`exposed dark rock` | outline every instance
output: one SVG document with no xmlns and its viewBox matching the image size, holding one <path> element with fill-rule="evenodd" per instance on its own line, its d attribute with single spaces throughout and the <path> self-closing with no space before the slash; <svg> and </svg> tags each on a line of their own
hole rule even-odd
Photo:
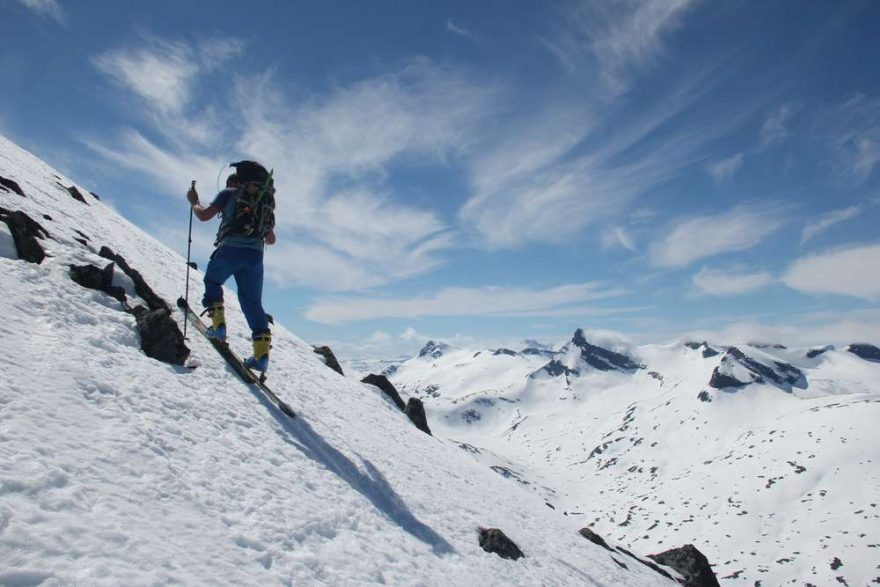
<svg viewBox="0 0 880 587">
<path fill-rule="evenodd" d="M 420 399 L 411 397 L 408 401 L 405 409 L 405 413 L 417 428 L 429 435 L 432 435 L 428 425 L 423 403 Z"/>
<path fill-rule="evenodd" d="M 592 344 L 588 342 L 582 329 L 578 329 L 574 334 L 571 342 L 581 350 L 581 359 L 594 368 L 605 371 L 616 370 L 635 370 L 644 367 L 626 355 L 609 350 Z"/>
<path fill-rule="evenodd" d="M 668 550 L 658 554 L 647 556 L 661 565 L 671 567 L 684 577 L 686 587 L 719 587 L 719 584 L 706 557 L 690 543 L 681 547 Z"/>
<path fill-rule="evenodd" d="M 484 551 L 494 553 L 505 559 L 516 560 L 525 556 L 518 546 L 499 529 L 493 528 L 488 529 L 480 528 L 479 533 L 479 544 Z"/>
<path fill-rule="evenodd" d="M 693 350 L 698 350 L 706 344 L 705 342 L 701 342 L 689 341 L 684 343 L 684 347 L 685 346 Z"/>
<path fill-rule="evenodd" d="M 698 399 L 703 402 L 711 403 L 713 401 L 709 393 L 705 390 L 702 390 L 698 395 Z M 713 376 L 714 378 L 714 373 Z"/>
<path fill-rule="evenodd" d="M 147 356 L 163 362 L 179 365 L 183 365 L 190 353 L 184 342 L 184 338 L 177 324 L 172 318 L 169 310 L 162 308 L 154 310 L 149 310 L 140 305 L 131 310 L 137 321 L 138 330 L 141 340 L 141 348 Z"/>
<path fill-rule="evenodd" d="M 790 392 L 792 387 L 806 388 L 806 379 L 803 373 L 796 367 L 788 363 L 773 360 L 770 365 L 761 362 L 748 356 L 736 347 L 729 347 L 721 363 L 714 371 L 709 386 L 719 389 L 726 387 L 742 387 L 752 382 L 761 383 L 769 381 L 784 390 Z M 733 363 L 737 363 L 747 369 L 752 377 L 752 381 L 742 381 L 732 376 L 727 371 Z"/>
<path fill-rule="evenodd" d="M 115 262 L 129 278 L 133 281 L 137 295 L 143 299 L 147 304 L 150 310 L 164 309 L 169 314 L 171 314 L 170 306 L 150 288 L 140 273 L 132 268 L 121 255 L 116 254 L 104 245 L 99 252 L 100 256 Z"/>
<path fill-rule="evenodd" d="M 871 361 L 880 361 L 880 348 L 874 345 L 865 343 L 855 343 L 848 346 L 846 350 L 851 353 L 863 359 Z"/>
<path fill-rule="evenodd" d="M 806 354 L 806 357 L 811 359 L 821 355 L 830 350 L 834 349 L 833 345 L 826 345 L 826 346 L 809 349 Z"/>
<path fill-rule="evenodd" d="M 49 238 L 48 232 L 39 224 L 22 211 L 10 211 L 0 207 L 0 219 L 7 224 L 14 241 L 18 257 L 24 261 L 39 264 L 47 257 L 37 238 Z"/>
<path fill-rule="evenodd" d="M 394 402 L 401 411 L 405 411 L 406 406 L 395 387 L 385 376 L 381 375 L 370 374 L 361 380 L 364 383 L 378 387 L 383 392 Z"/>
<path fill-rule="evenodd" d="M 418 356 L 423 357 L 440 358 L 449 347 L 450 346 L 442 342 L 429 341 L 420 351 Z"/>
<path fill-rule="evenodd" d="M 499 348 L 493 352 L 493 355 L 497 356 L 498 355 L 503 355 L 516 356 L 517 352 L 510 349 L 504 348 Z"/>
<path fill-rule="evenodd" d="M 588 540 L 596 544 L 605 548 L 610 551 L 613 551 L 604 539 L 589 528 L 585 527 L 579 530 L 579 534 Z"/>
<path fill-rule="evenodd" d="M 24 193 L 17 182 L 14 181 L 1 176 L 0 177 L 0 185 L 7 189 L 8 192 L 10 190 L 23 197 L 26 197 Z"/>
<path fill-rule="evenodd" d="M 344 375 L 342 368 L 329 346 L 313 346 L 314 352 L 322 357 L 326 365 L 341 375 Z"/>
<path fill-rule="evenodd" d="M 705 358 L 710 358 L 716 356 L 720 354 L 720 352 L 708 346 L 705 347 L 702 352 L 702 356 Z"/>
<path fill-rule="evenodd" d="M 97 290 L 102 291 L 121 302 L 127 308 L 127 300 L 124 288 L 112 285 L 114 264 L 110 263 L 103 270 L 93 265 L 70 266 L 70 275 L 73 280 L 84 287 Z"/>
<path fill-rule="evenodd" d="M 398 371 L 399 367 L 398 365 L 394 364 L 392 364 L 382 370 L 381 375 L 388 377 L 393 375 Z"/>
<path fill-rule="evenodd" d="M 74 186 L 70 186 L 65 188 L 72 197 L 77 200 L 84 204 L 88 205 L 84 197 L 80 191 Z"/>
<path fill-rule="evenodd" d="M 94 192 L 89 192 L 95 199 L 100 201 L 101 199 L 99 195 Z"/>
<path fill-rule="evenodd" d="M 743 382 L 730 375 L 720 372 L 721 367 L 719 366 L 714 370 L 709 383 L 710 386 L 716 389 L 721 389 L 730 387 L 737 388 L 743 387 L 749 384 L 751 382 Z"/>
<path fill-rule="evenodd" d="M 545 372 L 552 377 L 555 377 L 563 375 L 568 376 L 568 375 L 577 374 L 577 372 L 569 368 L 556 359 L 554 359 L 530 376 L 534 377 L 540 373 Z"/>
<path fill-rule="evenodd" d="M 529 356 L 532 355 L 551 356 L 556 353 L 550 350 L 532 347 L 529 347 L 522 350 L 520 354 Z"/>
</svg>

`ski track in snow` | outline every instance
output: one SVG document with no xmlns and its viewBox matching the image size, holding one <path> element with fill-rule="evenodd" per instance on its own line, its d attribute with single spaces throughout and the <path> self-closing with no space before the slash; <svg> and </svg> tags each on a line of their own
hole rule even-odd
<svg viewBox="0 0 880 587">
<path fill-rule="evenodd" d="M 16 260 L 5 225 L 0 225 L 0 342 L 0 585 L 184 584 L 343 585 L 374 583 L 404 585 L 663 585 L 672 583 L 641 565 L 618 566 L 608 552 L 577 535 L 578 523 L 550 509 L 529 489 L 500 477 L 449 441 L 424 435 L 371 388 L 330 371 L 306 343 L 276 325 L 269 385 L 299 414 L 297 420 L 288 420 L 257 392 L 242 383 L 205 340 L 190 329 L 191 357 L 201 366 L 191 369 L 159 363 L 140 352 L 134 318 L 106 294 L 81 287 L 69 278 L 69 266 L 90 263 L 102 268 L 109 262 L 96 254 L 102 245 L 123 256 L 170 306 L 181 292 L 185 273 L 184 258 L 148 236 L 81 189 L 88 204 L 74 200 L 63 187 L 74 183 L 0 136 L 0 175 L 18 181 L 27 197 L 0 190 L 0 207 L 26 212 L 51 234 L 41 241 L 49 256 L 40 266 Z M 482 551 L 477 540 L 478 527 L 500 527 L 527 555 L 516 563 Z M 240 352 L 248 350 L 247 330 L 235 297 L 226 291 L 230 344 Z M 201 299 L 200 274 L 194 271 L 189 300 Z M 117 267 L 114 281 L 126 287 L 133 306 L 133 286 Z"/>
</svg>

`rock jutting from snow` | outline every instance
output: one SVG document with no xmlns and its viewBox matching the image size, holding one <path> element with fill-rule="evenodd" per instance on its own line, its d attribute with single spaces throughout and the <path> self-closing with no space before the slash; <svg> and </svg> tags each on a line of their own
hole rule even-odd
<svg viewBox="0 0 880 587">
<path fill-rule="evenodd" d="M 178 365 L 183 365 L 190 353 L 184 342 L 184 338 L 176 322 L 172 319 L 169 311 L 164 309 L 149 310 L 141 306 L 137 306 L 131 312 L 136 318 L 138 330 L 141 340 L 141 348 L 147 356 L 163 362 Z"/>
<path fill-rule="evenodd" d="M 495 356 L 503 355 L 512 356 L 516 356 L 517 352 L 507 348 L 499 348 L 493 352 L 494 357 Z"/>
<path fill-rule="evenodd" d="M 71 185 L 71 186 L 65 188 L 67 191 L 73 198 L 82 203 L 88 205 L 83 195 L 75 186 Z"/>
<path fill-rule="evenodd" d="M 26 197 L 24 193 L 17 182 L 14 181 L 1 176 L 0 177 L 0 186 L 7 189 L 7 191 L 10 190 L 23 197 Z"/>
<path fill-rule="evenodd" d="M 742 350 L 736 347 L 730 347 L 720 363 L 713 372 L 709 385 L 715 389 L 732 388 L 741 388 L 752 383 L 770 383 L 785 391 L 791 393 L 792 387 L 807 388 L 806 379 L 802 371 L 791 364 L 771 359 L 762 360 L 745 354 Z"/>
<path fill-rule="evenodd" d="M 125 290 L 121 287 L 112 285 L 114 269 L 114 263 L 110 263 L 103 270 L 93 265 L 71 266 L 70 273 L 72 280 L 84 287 L 104 292 L 121 302 L 127 309 L 127 299 Z"/>
<path fill-rule="evenodd" d="M 809 349 L 806 353 L 806 357 L 811 359 L 819 356 L 825 353 L 830 350 L 834 350 L 834 345 L 825 345 L 825 346 L 813 348 Z"/>
<path fill-rule="evenodd" d="M 326 365 L 341 375 L 344 375 L 342 368 L 330 347 L 325 345 L 321 346 L 313 345 L 313 351 L 320 356 Z"/>
<path fill-rule="evenodd" d="M 423 403 L 420 399 L 411 397 L 408 401 L 405 410 L 405 414 L 418 429 L 431 436 L 432 434 L 428 425 Z"/>
<path fill-rule="evenodd" d="M 401 398 L 397 390 L 391 382 L 383 375 L 369 374 L 360 381 L 363 383 L 368 384 L 378 388 L 393 401 L 396 406 L 404 413 L 406 409 L 406 405 Z"/>
<path fill-rule="evenodd" d="M 865 343 L 853 343 L 848 346 L 846 350 L 851 353 L 863 359 L 871 361 L 876 361 L 880 362 L 880 348 L 874 345 Z"/>
<path fill-rule="evenodd" d="M 691 544 L 687 544 L 681 547 L 670 549 L 658 554 L 648 555 L 649 558 L 662 565 L 670 567 L 675 570 L 685 578 L 685 587 L 720 587 L 718 582 L 707 558 L 695 547 Z"/>
<path fill-rule="evenodd" d="M 106 246 L 102 246 L 99 252 L 99 256 L 114 261 L 127 276 L 132 279 L 137 295 L 146 302 L 150 310 L 164 309 L 170 316 L 172 308 L 158 295 L 153 290 L 147 283 L 140 273 L 132 268 L 121 255 L 116 254 Z"/>
<path fill-rule="evenodd" d="M 47 255 L 37 239 L 49 238 L 49 234 L 44 228 L 25 213 L 19 210 L 13 211 L 0 207 L 0 220 L 6 223 L 13 238 L 19 259 L 40 265 Z"/>
<path fill-rule="evenodd" d="M 530 377 L 535 378 L 545 374 L 551 377 L 575 375 L 580 375 L 583 369 L 591 368 L 603 371 L 619 371 L 630 372 L 644 367 L 645 366 L 624 354 L 592 344 L 587 340 L 583 329 L 577 329 L 571 340 L 556 353 L 551 361 L 536 371 L 532 373 Z"/>
<path fill-rule="evenodd" d="M 590 541 L 610 551 L 614 551 L 601 536 L 596 533 L 589 527 L 584 527 L 579 530 L 578 533 L 585 538 Z"/>
<path fill-rule="evenodd" d="M 431 340 L 427 342 L 417 355 L 420 357 L 440 358 L 446 350 L 450 348 L 448 344 Z"/>
<path fill-rule="evenodd" d="M 487 552 L 494 553 L 504 559 L 515 560 L 525 556 L 518 546 L 499 529 L 495 528 L 480 528 L 479 533 L 479 545 Z"/>
</svg>

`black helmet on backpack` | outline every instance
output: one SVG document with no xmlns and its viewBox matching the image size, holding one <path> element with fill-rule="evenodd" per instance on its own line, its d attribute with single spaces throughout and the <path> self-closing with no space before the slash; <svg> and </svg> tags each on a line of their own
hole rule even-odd
<svg viewBox="0 0 880 587">
<path fill-rule="evenodd" d="M 254 161 L 244 160 L 238 162 L 230 163 L 230 167 L 235 167 L 240 183 L 254 182 L 265 183 L 270 173 L 260 164 Z"/>
</svg>

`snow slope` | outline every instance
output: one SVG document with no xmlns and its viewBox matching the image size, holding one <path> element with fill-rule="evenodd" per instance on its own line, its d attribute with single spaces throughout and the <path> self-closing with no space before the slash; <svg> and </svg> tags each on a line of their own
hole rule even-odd
<svg viewBox="0 0 880 587">
<path fill-rule="evenodd" d="M 430 426 L 437 436 L 452 439 L 502 476 L 532 490 L 567 515 L 640 552 L 654 552 L 669 544 L 694 543 L 709 559 L 722 584 L 866 585 L 880 582 L 880 362 L 863 359 L 845 350 L 788 349 L 771 346 L 739 345 L 729 348 L 693 342 L 635 347 L 622 342 L 592 338 L 579 331 L 552 357 L 497 355 L 491 351 L 451 350 L 438 357 L 417 357 L 402 364 L 389 378 L 402 393 L 424 397 Z"/>
<path fill-rule="evenodd" d="M 49 256 L 39 265 L 15 259 L 7 227 L 0 223 L 0 459 L 0 585 L 159 584 L 343 585 L 377 583 L 416 585 L 663 585 L 671 582 L 640 564 L 620 565 L 610 553 L 576 534 L 581 522 L 547 507 L 541 497 L 486 468 L 452 442 L 423 434 L 373 388 L 340 376 L 326 367 L 308 345 L 279 325 L 275 329 L 270 384 L 301 416 L 290 422 L 230 371 L 208 343 L 191 330 L 189 344 L 196 370 L 160 363 L 140 351 L 134 318 L 106 294 L 79 286 L 68 277 L 70 264 L 107 265 L 96 253 L 102 245 L 123 256 L 170 305 L 183 292 L 185 267 L 182 257 L 148 236 L 84 191 L 86 202 L 77 201 L 63 188 L 73 183 L 4 138 L 0 138 L 0 175 L 18 182 L 26 197 L 0 188 L 0 207 L 23 211 L 41 224 L 52 237 L 41 241 Z M 526 553 L 515 562 L 483 551 L 478 544 L 479 527 L 499 527 Z M 246 327 L 234 296 L 226 296 L 232 347 L 247 352 Z M 134 297 L 132 283 L 117 270 L 114 281 Z M 202 296 L 198 272 L 191 281 L 191 301 Z M 187 210 L 181 196 L 181 219 Z"/>
</svg>

